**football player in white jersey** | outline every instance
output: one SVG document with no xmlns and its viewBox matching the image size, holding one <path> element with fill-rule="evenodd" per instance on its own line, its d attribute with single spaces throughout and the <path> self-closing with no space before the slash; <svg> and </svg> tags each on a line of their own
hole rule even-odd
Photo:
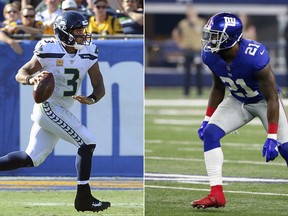
<svg viewBox="0 0 288 216">
<path fill-rule="evenodd" d="M 52 151 L 57 142 L 61 138 L 73 144 L 78 147 L 76 159 L 77 178 L 78 182 L 77 189 L 77 193 L 74 204 L 77 211 L 102 211 L 110 207 L 110 203 L 97 200 L 92 196 L 89 184 L 93 152 L 96 145 L 96 138 L 69 110 L 75 100 L 83 104 L 93 104 L 100 100 L 105 94 L 103 79 L 98 63 L 98 51 L 96 45 L 90 44 L 91 40 L 91 35 L 86 32 L 88 22 L 82 14 L 74 11 L 68 11 L 57 17 L 54 23 L 54 31 L 56 39 L 44 39 L 38 42 L 35 48 L 33 57 L 23 66 L 19 70 L 16 76 L 16 80 L 20 83 L 26 85 L 36 85 L 46 71 L 53 73 L 55 82 L 55 88 L 51 97 L 45 102 L 38 104 L 35 103 L 32 116 L 33 124 L 30 135 L 30 140 L 27 149 L 23 151 L 12 152 L 0 158 L 0 170 L 10 170 L 22 167 L 35 167 L 41 164 Z M 93 91 L 90 96 L 75 95 L 86 73 L 88 73 L 90 78 Z"/>
</svg>

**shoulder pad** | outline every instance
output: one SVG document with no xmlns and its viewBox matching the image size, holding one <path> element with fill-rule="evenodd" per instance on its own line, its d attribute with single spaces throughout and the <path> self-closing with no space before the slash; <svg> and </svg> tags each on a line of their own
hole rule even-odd
<svg viewBox="0 0 288 216">
<path fill-rule="evenodd" d="M 86 52 L 88 52 L 90 54 L 98 57 L 98 51 L 99 53 L 98 48 L 94 43 L 93 45 L 92 43 L 88 46 L 83 46 L 86 48 Z"/>
<path fill-rule="evenodd" d="M 43 39 L 41 40 L 37 43 L 35 47 L 34 52 L 37 56 L 37 54 L 46 53 L 47 51 L 49 52 L 53 52 L 53 50 L 57 48 L 55 46 L 57 43 L 58 42 L 54 39 Z M 53 48 L 54 47 L 56 48 Z"/>
</svg>

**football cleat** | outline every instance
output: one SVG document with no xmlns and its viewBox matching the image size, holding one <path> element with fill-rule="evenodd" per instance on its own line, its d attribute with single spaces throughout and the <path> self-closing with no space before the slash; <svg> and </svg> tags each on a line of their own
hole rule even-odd
<svg viewBox="0 0 288 216">
<path fill-rule="evenodd" d="M 101 201 L 95 198 L 91 195 L 91 196 L 85 199 L 80 199 L 76 196 L 74 204 L 75 208 L 78 212 L 80 211 L 85 212 L 83 211 L 88 211 L 97 212 L 102 211 L 110 207 L 111 206 L 110 202 L 107 202 Z"/>
<path fill-rule="evenodd" d="M 209 194 L 209 195 L 199 200 L 196 200 L 191 203 L 191 206 L 194 208 L 199 208 L 197 209 L 204 208 L 202 209 L 213 207 L 217 208 L 224 207 L 225 207 L 226 201 L 224 196 L 224 194 L 222 199 L 218 199 L 213 196 Z"/>
</svg>

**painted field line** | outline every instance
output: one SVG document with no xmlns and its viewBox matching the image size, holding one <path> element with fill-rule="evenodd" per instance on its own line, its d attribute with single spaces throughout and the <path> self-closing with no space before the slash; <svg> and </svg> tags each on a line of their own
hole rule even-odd
<svg viewBox="0 0 288 216">
<path fill-rule="evenodd" d="M 0 190 L 45 190 L 49 189 L 50 190 L 75 190 L 77 183 L 75 178 L 43 177 L 0 177 Z M 90 178 L 90 184 L 91 188 L 95 189 L 104 190 L 143 190 L 144 187 L 143 178 L 111 178 L 105 177 L 107 178 Z"/>
<path fill-rule="evenodd" d="M 205 182 L 209 182 L 209 180 L 207 176 L 199 175 L 193 175 L 173 174 L 151 173 L 145 173 L 145 180 L 158 181 L 172 181 L 177 182 L 181 181 L 189 183 L 189 181 Z M 223 181 L 226 182 L 242 182 L 247 183 L 245 182 L 254 183 L 288 183 L 288 179 L 281 179 L 261 178 L 241 177 L 223 177 Z"/>
<path fill-rule="evenodd" d="M 152 140 L 146 139 L 145 142 L 145 144 L 151 144 L 155 145 L 159 144 L 159 145 L 163 144 L 168 145 L 178 145 L 201 146 L 202 148 L 203 144 L 203 141 L 198 141 L 192 140 L 186 141 L 180 140 L 182 141 L 176 140 Z M 223 146 L 236 147 L 249 147 L 258 148 L 262 150 L 263 143 L 247 143 L 229 142 L 225 142 L 224 141 Z"/>
<path fill-rule="evenodd" d="M 145 185 L 146 188 L 163 189 L 183 190 L 194 191 L 203 191 L 210 192 L 210 189 L 205 189 L 193 188 L 177 187 L 163 186 L 149 185 Z M 244 194 L 259 195 L 277 196 L 281 196 L 288 197 L 288 194 L 270 193 L 255 192 L 243 191 L 230 191 L 224 190 L 224 193 Z"/>
<path fill-rule="evenodd" d="M 170 99 L 172 100 L 166 99 L 146 99 L 145 102 L 145 106 L 187 106 L 191 107 L 207 106 L 208 100 L 206 99 Z M 282 99 L 283 102 L 285 106 L 288 106 L 288 99 Z"/>
<path fill-rule="evenodd" d="M 148 108 L 145 109 L 145 114 L 148 115 L 161 115 L 178 116 L 184 116 L 188 115 L 193 116 L 204 116 L 205 114 L 205 108 L 203 107 L 200 108 L 202 109 L 198 109 L 192 108 L 194 109 L 188 108 L 184 110 L 182 109 L 168 109 L 164 107 L 161 109 L 157 109 L 157 110 L 153 108 L 150 109 Z"/>
<path fill-rule="evenodd" d="M 153 122 L 154 124 L 165 125 L 176 125 L 180 126 L 195 125 L 199 126 L 203 120 L 203 119 L 188 120 L 170 119 L 154 119 Z M 246 125 L 250 125 L 257 126 L 262 125 L 261 121 L 258 119 L 256 118 L 254 119 L 246 124 Z"/>
<path fill-rule="evenodd" d="M 206 99 L 195 99 L 191 100 L 187 99 L 176 99 L 172 100 L 160 99 L 146 99 L 145 102 L 145 106 L 207 106 L 208 100 Z"/>
<path fill-rule="evenodd" d="M 253 161 L 239 160 L 235 161 L 231 160 L 224 160 L 224 163 L 239 164 L 263 165 L 267 166 L 287 166 L 285 162 L 281 163 L 272 162 L 272 163 L 261 162 Z M 200 162 L 204 162 L 204 159 L 200 159 L 186 158 L 181 158 L 163 157 L 157 157 L 147 156 L 146 155 L 145 160 L 160 160 L 177 161 L 183 161 Z"/>
<path fill-rule="evenodd" d="M 0 180 L 40 180 L 38 181 L 45 180 L 51 180 L 51 181 L 55 180 L 64 181 L 64 180 L 69 181 L 77 181 L 76 179 L 78 178 L 74 177 L 70 177 L 52 176 L 0 176 Z M 141 181 L 144 179 L 141 177 L 92 177 L 91 176 L 90 181 Z"/>
<path fill-rule="evenodd" d="M 67 203 L 61 202 L 63 203 L 55 202 L 48 202 L 50 203 L 44 202 L 22 202 L 22 204 L 26 206 L 26 205 L 31 206 L 74 206 L 74 204 L 72 203 Z M 145 203 L 112 203 L 112 206 L 115 207 L 130 207 L 139 208 L 143 208 L 144 204 Z"/>
</svg>

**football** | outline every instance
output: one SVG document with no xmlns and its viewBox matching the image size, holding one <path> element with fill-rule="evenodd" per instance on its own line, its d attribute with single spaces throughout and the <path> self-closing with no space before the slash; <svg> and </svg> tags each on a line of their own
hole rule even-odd
<svg viewBox="0 0 288 216">
<path fill-rule="evenodd" d="M 54 81 L 54 77 L 52 73 L 50 72 L 46 72 L 48 73 L 43 74 L 43 76 L 39 82 L 38 84 L 34 85 L 33 94 L 34 101 L 37 103 L 41 103 L 47 100 L 52 94 L 54 90 L 55 85 Z"/>
</svg>

